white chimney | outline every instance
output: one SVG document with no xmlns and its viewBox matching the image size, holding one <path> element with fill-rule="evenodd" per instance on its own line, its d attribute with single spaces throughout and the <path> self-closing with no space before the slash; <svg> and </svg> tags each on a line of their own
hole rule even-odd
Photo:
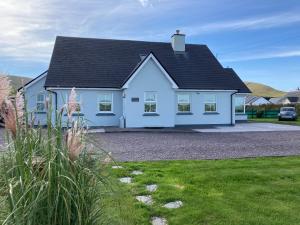
<svg viewBox="0 0 300 225">
<path fill-rule="evenodd" d="M 171 41 L 172 47 L 175 53 L 176 52 L 185 52 L 185 34 L 181 34 L 180 31 L 181 30 L 176 30 L 176 33 L 171 36 Z"/>
</svg>

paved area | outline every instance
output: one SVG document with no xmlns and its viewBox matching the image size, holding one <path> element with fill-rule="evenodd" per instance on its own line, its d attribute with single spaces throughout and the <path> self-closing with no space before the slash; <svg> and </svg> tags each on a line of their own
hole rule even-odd
<svg viewBox="0 0 300 225">
<path fill-rule="evenodd" d="M 267 156 L 277 156 L 300 155 L 300 131 L 274 132 L 265 132 L 261 132 L 217 133 L 136 133 L 106 133 L 90 134 L 90 137 L 97 142 L 99 146 L 107 151 L 112 152 L 112 156 L 117 160 L 122 161 L 139 161 L 162 160 L 193 159 L 214 159 L 237 158 Z"/>
<path fill-rule="evenodd" d="M 201 132 L 226 132 L 224 133 L 231 132 L 252 132 L 271 131 L 300 131 L 300 126 L 286 125 L 282 124 L 264 123 L 239 123 L 241 124 L 237 124 L 234 126 L 217 126 L 212 128 L 206 129 L 193 129 L 194 131 Z"/>
</svg>

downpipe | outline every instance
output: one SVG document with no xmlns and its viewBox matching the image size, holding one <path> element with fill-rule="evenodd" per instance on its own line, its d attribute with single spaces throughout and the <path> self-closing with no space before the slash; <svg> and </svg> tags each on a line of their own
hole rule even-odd
<svg viewBox="0 0 300 225">
<path fill-rule="evenodd" d="M 239 92 L 237 91 L 231 94 L 231 115 L 230 113 L 231 119 L 231 125 L 235 125 L 233 123 L 233 95 L 234 95 Z"/>
</svg>

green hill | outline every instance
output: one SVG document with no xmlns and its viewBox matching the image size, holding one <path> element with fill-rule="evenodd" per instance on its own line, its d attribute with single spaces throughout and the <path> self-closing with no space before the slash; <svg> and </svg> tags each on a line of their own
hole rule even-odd
<svg viewBox="0 0 300 225">
<path fill-rule="evenodd" d="M 252 91 L 252 95 L 258 96 L 269 97 L 281 97 L 285 95 L 287 93 L 273 88 L 269 86 L 263 84 L 252 82 L 245 82 L 245 83 L 250 90 Z"/>
<path fill-rule="evenodd" d="M 11 81 L 11 86 L 14 88 L 12 89 L 17 89 L 31 80 L 31 78 L 19 76 L 8 75 L 8 76 Z"/>
</svg>

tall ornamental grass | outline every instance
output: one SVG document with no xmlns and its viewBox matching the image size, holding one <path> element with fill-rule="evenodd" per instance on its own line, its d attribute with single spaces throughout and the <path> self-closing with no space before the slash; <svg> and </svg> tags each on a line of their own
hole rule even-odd
<svg viewBox="0 0 300 225">
<path fill-rule="evenodd" d="M 21 93 L 17 93 L 15 98 L 8 98 L 10 84 L 6 77 L 0 77 L 0 97 L 1 115 L 4 119 L 6 131 L 6 142 L 5 150 L 0 156 L 0 220 L 3 225 L 84 225 L 105 224 L 101 208 L 101 188 L 104 182 L 99 173 L 99 161 L 89 155 L 89 149 L 91 145 L 87 145 L 86 137 L 82 122 L 77 119 L 73 120 L 72 114 L 76 109 L 76 91 L 72 89 L 69 101 L 63 108 L 54 113 L 51 108 L 51 100 L 47 100 L 47 129 L 33 126 L 33 121 L 28 121 L 30 117 L 26 111 L 23 97 Z M 63 129 L 62 117 L 66 113 L 68 117 L 67 128 Z M 51 121 L 56 121 L 53 125 Z"/>
</svg>

